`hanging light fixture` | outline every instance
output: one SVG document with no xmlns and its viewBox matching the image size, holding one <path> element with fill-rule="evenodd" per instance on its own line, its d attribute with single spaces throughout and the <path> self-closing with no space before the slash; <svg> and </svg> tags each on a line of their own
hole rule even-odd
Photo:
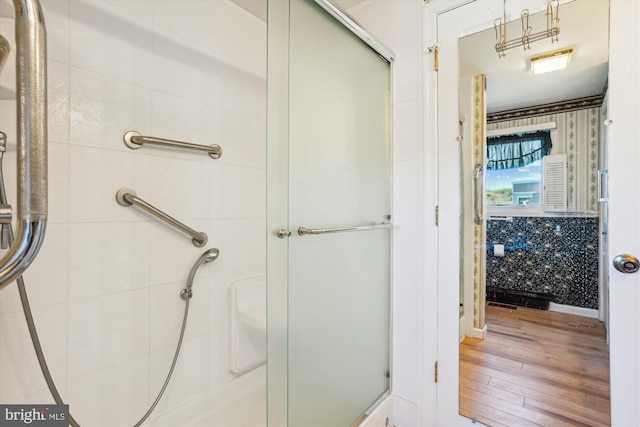
<svg viewBox="0 0 640 427">
<path fill-rule="evenodd" d="M 558 36 L 560 32 L 559 21 L 559 0 L 548 0 L 546 11 L 546 29 L 533 33 L 533 29 L 529 24 L 529 13 L 528 9 L 523 9 L 521 13 L 521 19 L 522 33 L 520 37 L 512 40 L 508 40 L 507 31 L 506 6 L 506 0 L 504 0 L 503 7 L 503 18 L 497 18 L 494 22 L 494 27 L 496 35 L 496 40 L 495 49 L 499 57 L 507 56 L 505 51 L 514 47 L 523 46 L 525 51 L 530 49 L 530 43 L 548 38 L 551 38 L 552 43 L 558 41 Z"/>
</svg>

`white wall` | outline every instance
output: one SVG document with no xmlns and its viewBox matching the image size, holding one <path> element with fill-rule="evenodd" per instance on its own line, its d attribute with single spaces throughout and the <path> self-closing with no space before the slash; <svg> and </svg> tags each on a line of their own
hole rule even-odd
<svg viewBox="0 0 640 427">
<path fill-rule="evenodd" d="M 359 22 L 394 52 L 396 57 L 393 67 L 393 176 L 394 186 L 393 209 L 394 213 L 393 296 L 393 329 L 392 384 L 395 424 L 399 426 L 413 426 L 420 425 L 417 406 L 423 397 L 420 385 L 420 373 L 423 369 L 425 357 L 422 351 L 421 327 L 423 316 L 430 316 L 422 310 L 421 301 L 429 291 L 425 287 L 425 274 L 422 261 L 425 255 L 422 237 L 425 229 L 423 198 L 424 154 L 422 144 L 422 22 L 422 0 L 369 0 L 347 11 Z"/>
<path fill-rule="evenodd" d="M 228 372 L 228 335 L 227 286 L 234 280 L 265 272 L 265 107 L 266 25 L 225 0 L 211 1 L 177 0 L 41 0 L 49 33 L 49 87 L 50 191 L 49 224 L 42 252 L 24 277 L 52 375 L 79 423 L 94 426 L 133 425 L 153 401 L 168 371 L 179 333 L 184 304 L 178 296 L 193 262 L 209 247 L 220 248 L 219 260 L 202 268 L 196 279 L 186 337 L 177 369 L 158 412 L 191 397 L 223 386 L 235 378 Z M 15 284 L 0 289 L 0 403 L 51 402 L 29 340 Z M 124 186 L 133 188 L 142 198 L 210 237 L 206 248 L 195 248 L 188 238 L 132 207 L 122 207 L 115 202 L 115 191 Z M 10 148 L 5 160 L 9 200 L 15 201 L 15 158 L 14 65 L 6 64 L 0 79 L 0 129 L 8 134 Z M 207 155 L 149 147 L 130 151 L 121 140 L 125 131 L 134 129 L 144 134 L 204 144 L 221 144 L 222 159 L 213 161 Z M 13 6 L 6 0 L 0 2 L 0 32 L 13 41 Z"/>
</svg>

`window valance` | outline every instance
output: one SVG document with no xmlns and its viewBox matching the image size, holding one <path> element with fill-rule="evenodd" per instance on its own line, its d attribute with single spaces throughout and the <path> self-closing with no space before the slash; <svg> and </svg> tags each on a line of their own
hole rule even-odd
<svg viewBox="0 0 640 427">
<path fill-rule="evenodd" d="M 520 134 L 503 135 L 487 138 L 487 156 L 488 162 L 487 169 L 492 170 L 501 170 L 522 167 L 542 158 L 550 153 L 552 146 L 550 131 L 544 130 L 542 131 L 531 132 Z"/>
</svg>

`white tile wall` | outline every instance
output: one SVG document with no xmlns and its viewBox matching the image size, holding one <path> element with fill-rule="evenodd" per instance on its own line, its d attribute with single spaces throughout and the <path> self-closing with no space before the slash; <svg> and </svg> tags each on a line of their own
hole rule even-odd
<svg viewBox="0 0 640 427">
<path fill-rule="evenodd" d="M 44 379 L 41 374 L 35 354 L 29 336 L 25 320 L 22 312 L 1 315 L 0 330 L 0 372 L 0 390 L 3 402 L 15 401 L 27 395 L 36 393 L 45 387 Z M 66 335 L 67 325 L 66 305 L 60 304 L 32 310 L 34 320 L 39 327 L 40 339 L 43 350 L 47 356 L 48 367 L 59 383 L 67 380 L 67 358 L 68 352 Z"/>
<path fill-rule="evenodd" d="M 116 293 L 149 287 L 149 225 L 145 223 L 127 222 L 119 223 L 76 223 L 70 225 L 69 236 L 70 245 L 69 262 L 69 300 L 71 301 L 108 295 Z"/>
<path fill-rule="evenodd" d="M 109 366 L 78 378 L 70 380 L 67 385 L 67 400 L 70 404 L 70 411 L 76 420 L 81 425 L 100 427 L 129 426 L 138 421 L 145 411 L 139 409 L 147 407 L 150 403 L 148 396 L 150 374 L 149 369 L 149 356 L 145 355 L 140 357 Z"/>
<path fill-rule="evenodd" d="M 185 288 L 185 283 L 181 281 L 162 285 L 155 286 L 150 289 L 150 347 L 151 351 L 170 348 L 174 350 L 180 333 L 184 312 L 184 303 L 179 294 Z M 213 282 L 213 277 L 206 275 L 205 269 L 200 269 L 195 278 L 192 290 L 194 296 L 189 303 L 188 326 L 185 332 L 185 339 L 190 339 L 199 336 L 206 335 L 209 331 L 209 295 Z"/>
<path fill-rule="evenodd" d="M 263 24 L 254 17 L 243 10 L 226 2 L 213 2 L 214 9 L 213 18 L 209 24 L 213 29 L 211 44 L 212 48 L 220 58 L 224 58 L 226 62 L 250 71 L 258 76 L 265 76 L 265 68 L 255 66 L 266 59 L 266 51 L 250 41 L 262 34 Z"/>
<path fill-rule="evenodd" d="M 265 272 L 265 221 L 266 25 L 226 0 L 41 0 L 48 28 L 49 54 L 50 221 L 42 251 L 25 277 L 39 332 L 55 380 L 81 426 L 131 426 L 144 414 L 166 377 L 179 335 L 184 309 L 179 293 L 195 260 L 209 247 L 219 247 L 220 259 L 200 268 L 196 277 L 183 349 L 171 383 L 157 411 L 166 410 L 197 395 L 220 389 L 236 378 L 228 372 L 228 337 L 227 288 L 232 281 Z M 0 403 L 51 402 L 29 340 L 15 284 L 0 289 Z M 134 189 L 138 195 L 194 229 L 207 232 L 210 241 L 204 249 L 193 246 L 191 239 L 135 208 L 119 206 L 114 195 L 122 186 Z M 121 137 L 130 129 L 143 134 L 208 145 L 221 144 L 224 157 L 214 161 L 205 154 L 146 146 L 134 151 L 125 146 Z M 15 90 L 13 65 L 6 65 L 0 77 L 0 130 L 8 132 L 10 144 L 15 144 Z M 0 32 L 13 39 L 13 7 L 8 0 L 0 0 Z M 8 198 L 15 201 L 15 147 L 5 157 Z"/>
<path fill-rule="evenodd" d="M 52 224 L 47 227 L 45 240 L 38 256 L 24 276 L 25 283 L 29 284 L 28 288 L 30 305 L 34 308 L 47 307 L 67 302 L 68 276 L 68 226 L 64 224 Z M 0 314 L 16 312 L 22 310 L 19 298 L 17 286 L 11 285 L 6 287 L 1 291 L 0 306 Z"/>
<path fill-rule="evenodd" d="M 223 146 L 222 142 L 212 137 L 213 128 L 212 119 L 216 117 L 216 111 L 213 107 L 181 97 L 158 92 L 154 92 L 152 103 L 152 121 L 154 133 L 165 138 L 174 139 L 207 145 L 215 143 Z M 192 153 L 183 152 L 180 158 L 191 160 L 208 160 Z M 172 151 L 166 150 L 155 150 L 158 155 L 169 155 Z M 207 162 L 207 166 L 211 166 L 211 162 Z M 223 156 L 226 157 L 226 151 Z"/>
<path fill-rule="evenodd" d="M 149 181 L 150 157 L 141 153 L 115 150 L 98 149 L 72 145 L 70 149 L 69 164 L 69 217 L 72 223 L 84 222 L 145 221 L 147 217 L 135 210 L 121 206 L 115 201 L 116 192 L 123 187 L 129 187 L 135 190 L 140 197 L 148 199 L 150 182 Z M 169 210 L 167 206 L 163 209 Z"/>
<path fill-rule="evenodd" d="M 135 84 L 76 68 L 72 68 L 70 78 L 71 96 L 70 121 L 71 125 L 70 144 L 114 150 L 126 151 L 128 155 L 131 150 L 123 143 L 122 136 L 126 131 L 133 130 L 146 134 L 151 131 L 152 93 L 150 89 Z"/>
<path fill-rule="evenodd" d="M 68 310 L 69 325 L 68 327 L 70 352 L 68 360 L 69 368 L 69 377 L 74 378 L 149 353 L 149 290 L 145 289 L 128 291 L 102 297 L 70 302 Z"/>
<path fill-rule="evenodd" d="M 394 161 L 413 160 L 419 157 L 420 150 L 419 140 L 420 142 L 419 127 L 419 112 L 418 101 L 414 99 L 406 102 L 395 103 L 393 113 L 394 120 L 393 125 L 393 151 Z"/>
<path fill-rule="evenodd" d="M 209 337 L 204 335 L 184 341 L 179 356 L 180 363 L 176 365 L 174 373 L 162 399 L 157 408 L 159 414 L 166 409 L 204 393 L 209 389 L 208 362 L 208 349 Z M 163 349 L 152 352 L 150 366 L 150 379 L 149 398 L 152 402 L 156 397 L 166 379 L 168 370 L 173 360 L 175 351 L 175 344 Z"/>
<path fill-rule="evenodd" d="M 152 73 L 155 58 L 154 51 L 156 40 L 153 27 L 149 22 L 133 16 L 102 1 L 69 1 L 70 18 L 69 23 L 69 39 L 70 65 L 82 69 L 143 86 L 148 86 Z"/>
</svg>

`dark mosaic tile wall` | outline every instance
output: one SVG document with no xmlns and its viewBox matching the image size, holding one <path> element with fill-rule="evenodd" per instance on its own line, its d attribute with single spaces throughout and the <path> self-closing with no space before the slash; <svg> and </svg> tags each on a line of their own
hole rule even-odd
<svg viewBox="0 0 640 427">
<path fill-rule="evenodd" d="M 486 286 L 507 289 L 550 294 L 554 294 L 556 303 L 594 309 L 598 309 L 598 218 L 536 217 L 513 217 L 513 221 L 487 220 L 487 245 Z M 505 257 L 495 257 L 493 251 L 493 244 L 505 244 Z"/>
</svg>

